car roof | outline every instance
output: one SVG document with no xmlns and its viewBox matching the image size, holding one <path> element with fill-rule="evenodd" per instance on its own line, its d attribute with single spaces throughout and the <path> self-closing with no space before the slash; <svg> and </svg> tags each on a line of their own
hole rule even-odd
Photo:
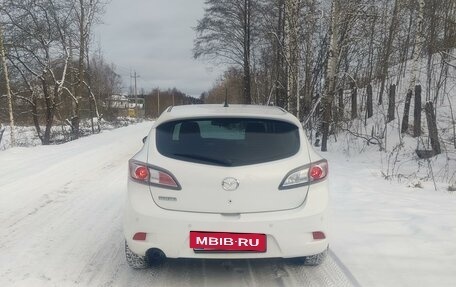
<svg viewBox="0 0 456 287">
<path fill-rule="evenodd" d="M 160 115 L 155 124 L 158 125 L 165 122 L 181 119 L 203 118 L 220 117 L 226 117 L 253 118 L 284 120 L 299 125 L 298 119 L 282 108 L 275 106 L 251 105 L 244 105 L 232 104 L 226 107 L 220 104 L 200 104 L 198 105 L 185 105 L 169 107 Z"/>
</svg>

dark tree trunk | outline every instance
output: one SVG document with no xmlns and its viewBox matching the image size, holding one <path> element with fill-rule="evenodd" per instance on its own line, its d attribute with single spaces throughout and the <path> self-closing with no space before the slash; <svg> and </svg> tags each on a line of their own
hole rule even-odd
<svg viewBox="0 0 456 287">
<path fill-rule="evenodd" d="M 72 131 L 73 135 L 73 139 L 78 139 L 80 135 L 80 117 L 78 116 L 80 112 L 80 108 L 79 103 L 76 103 L 75 107 L 76 107 L 77 112 L 71 119 Z"/>
<path fill-rule="evenodd" d="M 0 123 L 0 143 L 1 143 L 4 131 L 5 131 L 5 128 L 2 128 L 2 126 Z"/>
<path fill-rule="evenodd" d="M 352 83 L 351 84 L 351 90 L 352 88 L 351 97 L 351 119 L 353 119 L 357 118 L 357 88 L 354 82 Z"/>
<path fill-rule="evenodd" d="M 78 80 L 76 88 L 76 92 L 75 99 L 76 97 L 75 109 L 73 113 L 73 118 L 72 116 L 71 120 L 73 131 L 73 138 L 78 139 L 80 135 L 80 103 L 83 97 L 83 84 L 85 71 L 84 70 L 85 48 L 86 48 L 85 44 L 86 38 L 85 34 L 86 30 L 84 26 L 85 24 L 85 9 L 83 0 L 79 0 L 80 13 L 79 26 L 79 48 L 78 71 Z"/>
<path fill-rule="evenodd" d="M 249 64 L 245 63 L 244 66 L 244 87 L 243 98 L 244 104 L 249 104 L 251 103 L 250 90 L 250 69 Z"/>
<path fill-rule="evenodd" d="M 243 96 L 244 104 L 251 104 L 251 85 L 250 62 L 250 30 L 251 8 L 251 0 L 244 0 L 244 56 L 244 60 L 243 64 L 244 68 L 244 85 Z"/>
<path fill-rule="evenodd" d="M 42 79 L 41 81 L 43 89 L 43 94 L 44 94 L 46 110 L 45 113 L 46 124 L 42 142 L 43 145 L 49 145 L 50 143 L 51 133 L 51 129 L 53 125 L 53 122 L 55 110 L 55 104 L 53 99 L 49 91 L 48 85 L 46 81 L 47 80 Z"/>
<path fill-rule="evenodd" d="M 32 103 L 33 101 L 32 108 L 32 117 L 35 127 L 38 136 L 42 143 L 44 142 L 44 141 L 41 129 L 39 122 L 38 113 L 38 101 L 36 97 L 37 96 L 32 96 Z"/>
<path fill-rule="evenodd" d="M 327 152 L 327 141 L 329 137 L 329 129 L 331 120 L 332 112 L 331 114 L 332 103 L 332 99 L 333 95 L 329 95 L 322 98 L 323 113 L 322 130 L 322 142 L 321 151 L 325 152 L 326 150 Z"/>
<path fill-rule="evenodd" d="M 329 131 L 330 125 L 332 118 L 332 110 L 333 100 L 335 96 L 338 64 L 339 52 L 338 44 L 339 38 L 338 17 L 340 9 L 340 5 L 339 1 L 334 1 L 331 10 L 331 26 L 329 34 L 330 43 L 328 51 L 327 70 L 326 68 L 324 95 L 322 99 L 323 110 L 322 129 L 323 133 L 322 138 L 322 146 L 321 151 L 327 151 L 327 142 L 329 135 Z"/>
<path fill-rule="evenodd" d="M 409 90 L 406 96 L 405 106 L 404 107 L 404 111 L 401 128 L 401 133 L 406 133 L 409 127 L 409 115 L 411 100 L 412 96 L 412 92 L 413 91 Z"/>
<path fill-rule="evenodd" d="M 398 17 L 399 0 L 394 0 L 394 7 L 392 13 L 393 13 L 391 22 L 389 27 L 388 36 L 386 43 L 386 45 L 383 56 L 381 66 L 381 76 L 380 74 L 381 82 L 378 105 L 382 104 L 383 95 L 385 87 L 385 83 L 388 72 L 389 62 L 390 57 L 391 53 L 394 35 L 397 27 Z"/>
<path fill-rule="evenodd" d="M 392 84 L 393 85 L 390 85 L 388 100 L 389 100 L 388 105 L 388 111 L 387 118 L 387 122 L 390 122 L 394 120 L 395 118 L 395 109 L 396 91 L 396 85 Z"/>
<path fill-rule="evenodd" d="M 422 108 L 421 97 L 421 86 L 416 84 L 415 89 L 415 93 L 414 120 L 414 130 L 413 137 L 417 137 L 421 135 L 421 112 Z"/>
<path fill-rule="evenodd" d="M 285 107 L 286 105 L 286 91 L 284 91 L 282 83 L 283 81 L 284 65 L 284 61 L 283 57 L 282 48 L 285 44 L 283 34 L 284 36 L 284 25 L 285 27 L 284 18 L 284 0 L 278 0 L 278 10 L 277 33 L 277 42 L 275 48 L 276 62 L 275 66 L 276 70 L 275 81 L 275 99 L 274 103 L 276 106 Z"/>
<path fill-rule="evenodd" d="M 369 83 L 367 87 L 367 118 L 371 118 L 373 115 L 373 98 L 372 85 Z"/>
<path fill-rule="evenodd" d="M 428 101 L 425 105 L 426 119 L 427 119 L 429 135 L 431 142 L 432 149 L 434 153 L 434 155 L 440 154 L 441 152 L 440 143 L 439 143 L 437 126 L 436 121 L 436 116 L 434 112 L 433 102 Z"/>
<path fill-rule="evenodd" d="M 344 116 L 344 111 L 343 94 L 343 90 L 341 87 L 338 92 L 338 117 L 339 121 L 342 121 Z"/>
</svg>

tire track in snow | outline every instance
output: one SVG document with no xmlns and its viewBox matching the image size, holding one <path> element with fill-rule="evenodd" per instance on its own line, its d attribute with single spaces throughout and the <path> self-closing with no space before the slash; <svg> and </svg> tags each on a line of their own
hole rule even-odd
<svg viewBox="0 0 456 287">
<path fill-rule="evenodd" d="M 356 287 L 360 286 L 346 268 L 342 268 L 339 261 L 335 261 L 331 251 L 330 254 L 320 266 L 303 266 L 298 259 L 273 259 L 251 260 L 252 264 L 252 270 L 255 275 L 256 286 L 313 286 L 317 287 L 326 286 L 338 286 L 336 287 L 352 286 Z"/>
<path fill-rule="evenodd" d="M 339 287 L 352 286 L 356 287 L 361 286 L 335 255 L 331 252 L 330 254 L 322 265 L 313 267 L 303 266 L 293 259 L 222 260 L 180 259 L 167 259 L 163 265 L 151 270 L 141 270 L 141 276 L 135 277 L 134 286 L 147 286 L 147 284 L 151 284 L 159 286 L 230 286 L 258 286 L 262 287 L 275 286 L 283 287 L 294 286 L 307 286 L 314 287 L 335 286 Z M 153 272 L 160 275 L 151 281 L 146 280 L 145 276 L 148 271 Z M 128 271 L 128 266 L 126 272 L 132 272 L 137 274 L 138 271 L 132 270 Z"/>
<path fill-rule="evenodd" d="M 349 270 L 336 255 L 332 250 L 329 250 L 329 254 L 333 259 L 345 275 L 349 280 L 351 284 L 355 287 L 361 287 L 361 285 L 359 282 Z"/>
</svg>

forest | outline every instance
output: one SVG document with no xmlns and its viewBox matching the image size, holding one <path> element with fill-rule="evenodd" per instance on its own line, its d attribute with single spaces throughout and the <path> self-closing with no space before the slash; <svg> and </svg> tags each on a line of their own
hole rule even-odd
<svg viewBox="0 0 456 287">
<path fill-rule="evenodd" d="M 376 119 L 376 126 L 365 136 L 368 141 L 380 143 L 387 124 L 401 114 L 400 134 L 409 133 L 416 138 L 422 135 L 421 115 L 428 120 L 432 142 L 433 155 L 440 153 L 438 130 L 434 128 L 441 106 L 451 110 L 448 128 L 453 131 L 452 136 L 443 141 L 456 147 L 454 115 L 451 103 L 453 99 L 456 35 L 456 3 L 451 0 L 351 0 L 347 1 L 287 0 L 243 0 L 229 1 L 207 0 L 204 17 L 198 21 L 194 46 L 194 57 L 216 62 L 227 63 L 230 67 L 208 93 L 201 95 L 209 103 L 222 102 L 227 93 L 231 102 L 279 105 L 295 115 L 311 130 L 317 130 L 321 135 L 321 150 L 326 151 L 328 136 L 345 129 L 357 119 L 366 121 L 379 113 L 383 114 Z M 411 105 L 414 109 L 413 124 L 409 119 Z"/>
<path fill-rule="evenodd" d="M 81 132 L 80 123 L 82 119 L 92 118 L 92 129 L 100 131 L 100 126 L 93 128 L 93 118 L 100 120 L 103 116 L 100 110 L 102 104 L 110 95 L 120 92 L 121 82 L 120 76 L 116 73 L 114 65 L 106 62 L 100 49 L 92 49 L 93 26 L 101 21 L 101 17 L 107 4 L 104 0 L 23 0 L 19 1 L 3 0 L 0 4 L 0 46 L 2 67 L 0 109 L 0 122 L 9 121 L 11 128 L 10 138 L 14 147 L 15 136 L 14 123 L 25 126 L 33 125 L 42 144 L 46 145 L 53 142 L 53 127 L 57 125 L 65 126 L 70 128 L 71 139 L 77 139 Z"/>
<path fill-rule="evenodd" d="M 334 150 L 344 146 L 343 151 L 347 153 L 376 149 L 382 153 L 383 177 L 388 178 L 418 178 L 454 182 L 456 178 L 456 124 L 453 104 L 456 100 L 455 82 L 456 72 L 456 2 L 452 0 L 243 0 L 229 1 L 207 0 L 204 14 L 195 28 L 194 57 L 207 61 L 225 64 L 229 67 L 208 92 L 200 96 L 207 103 L 221 103 L 226 96 L 233 103 L 276 105 L 284 108 L 298 117 L 317 148 L 325 152 L 332 143 Z M 412 161 L 412 168 L 404 168 Z"/>
</svg>

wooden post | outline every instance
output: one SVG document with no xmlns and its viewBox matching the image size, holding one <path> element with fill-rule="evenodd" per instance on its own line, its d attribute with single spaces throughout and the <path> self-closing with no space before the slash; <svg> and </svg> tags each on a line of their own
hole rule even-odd
<svg viewBox="0 0 456 287">
<path fill-rule="evenodd" d="M 367 118 L 371 118 L 373 115 L 373 98 L 372 85 L 369 83 L 367 87 L 367 102 L 366 100 L 367 108 Z"/>
<path fill-rule="evenodd" d="M 390 122 L 394 120 L 395 118 L 395 98 L 396 86 L 397 85 L 393 84 L 391 85 L 390 86 L 388 100 L 388 107 L 387 122 Z"/>
<path fill-rule="evenodd" d="M 351 85 L 352 92 L 351 93 L 351 119 L 355 119 L 357 116 L 357 88 L 354 82 L 352 82 Z"/>
<path fill-rule="evenodd" d="M 421 135 L 421 111 L 422 107 L 421 98 L 421 85 L 416 85 L 415 88 L 415 97 L 414 116 L 414 132 L 412 136 L 417 137 Z"/>
<path fill-rule="evenodd" d="M 409 90 L 406 96 L 405 106 L 404 107 L 404 111 L 401 128 L 401 133 L 406 133 L 409 127 L 409 115 L 411 100 L 412 96 L 412 92 L 413 91 Z"/>
<path fill-rule="evenodd" d="M 338 117 L 339 121 L 343 121 L 342 120 L 344 116 L 344 111 L 343 94 L 343 90 L 341 87 L 338 91 Z"/>
<path fill-rule="evenodd" d="M 440 143 L 439 143 L 437 126 L 436 123 L 436 116 L 434 112 L 433 102 L 429 101 L 425 103 L 425 109 L 426 117 L 428 125 L 429 136 L 431 141 L 432 150 L 434 151 L 434 155 L 440 154 L 441 152 Z"/>
</svg>

